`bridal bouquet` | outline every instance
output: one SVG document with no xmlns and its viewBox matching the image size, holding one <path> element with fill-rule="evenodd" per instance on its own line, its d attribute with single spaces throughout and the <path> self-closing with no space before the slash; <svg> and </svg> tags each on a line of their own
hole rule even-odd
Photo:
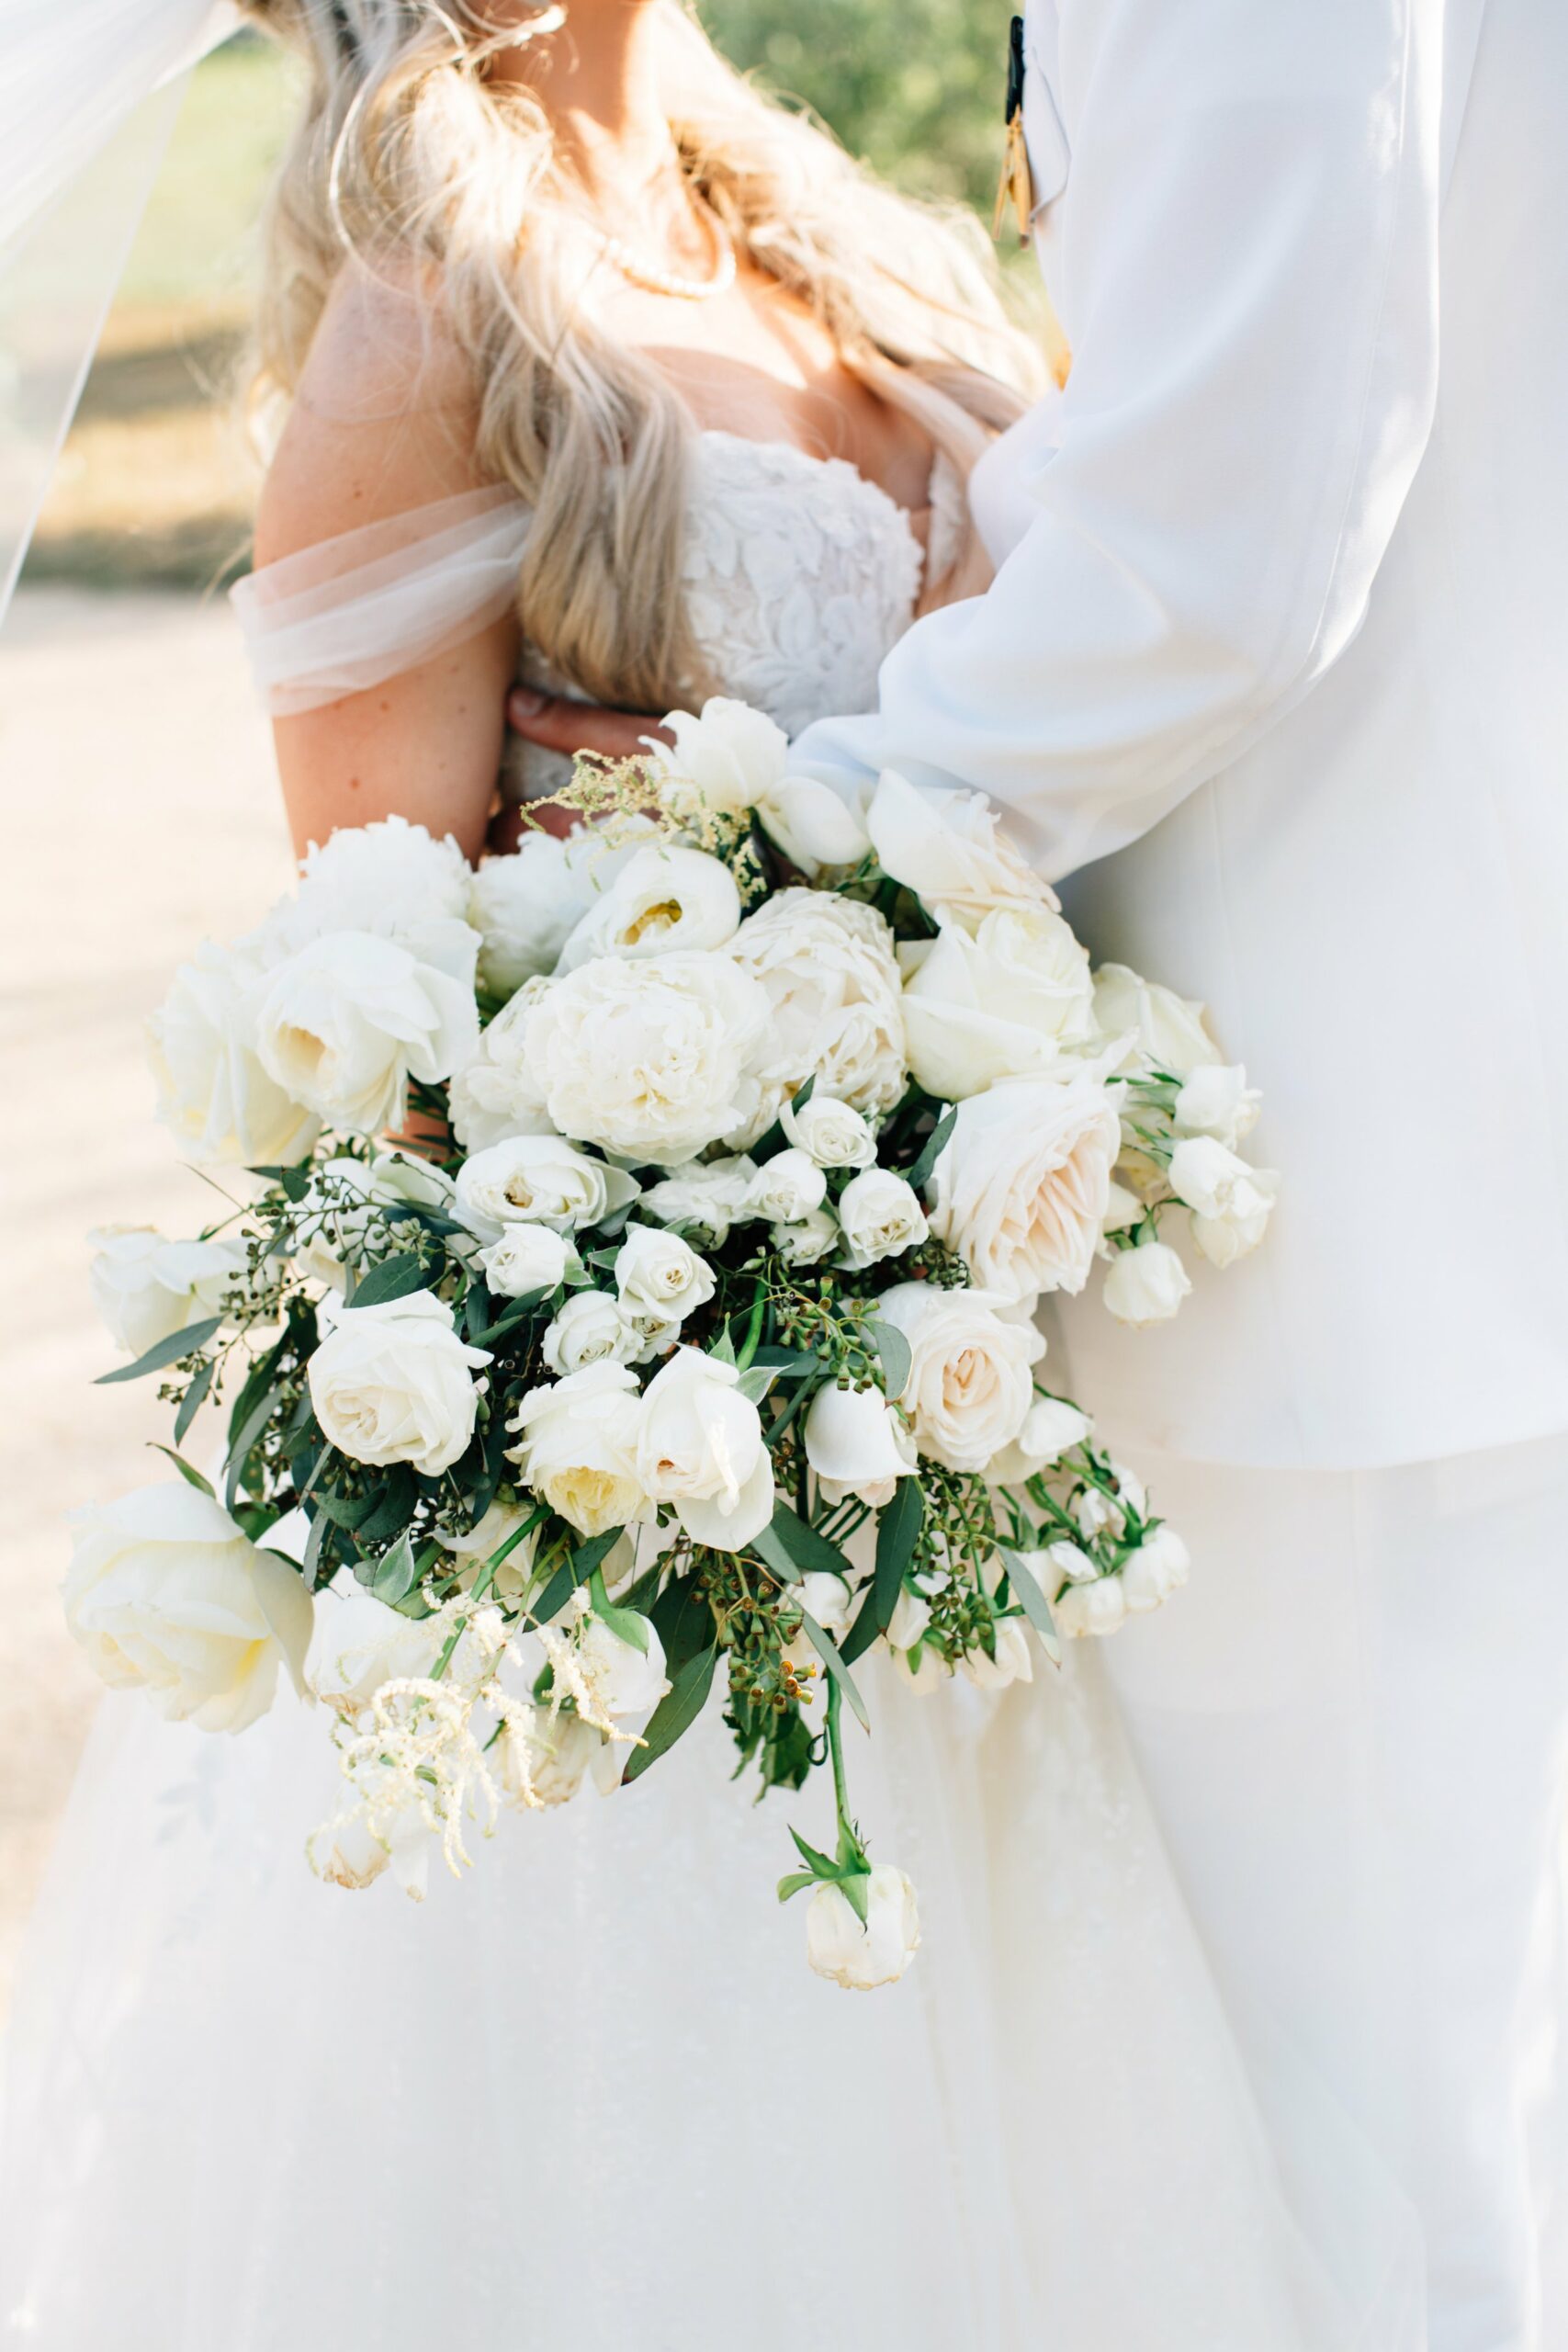
<svg viewBox="0 0 1568 2352">
<path fill-rule="evenodd" d="M 1105 1634 L 1184 1581 L 1187 1553 L 1080 1409 L 1042 1380 L 1041 1295 L 1081 1293 L 1102 1263 L 1105 1306 L 1136 1323 L 1173 1314 L 1191 1280 L 1168 1228 L 1223 1267 L 1262 1238 L 1274 1182 L 1237 1155 L 1258 1102 L 1188 1004 L 1119 967 L 1099 971 L 980 796 L 930 797 L 888 773 L 862 813 L 789 772 L 780 730 L 738 703 L 673 718 L 674 748 L 618 768 L 585 761 L 562 799 L 582 821 L 470 871 L 455 845 L 396 820 L 334 835 L 257 932 L 185 967 L 152 1031 L 163 1114 L 193 1159 L 252 1170 L 254 1193 L 196 1242 L 124 1229 L 100 1236 L 94 1288 L 130 1362 L 107 1378 L 160 1377 L 180 1477 L 82 1514 L 66 1593 L 72 1625 L 106 1681 L 143 1687 L 166 1715 L 239 1732 L 269 1706 L 281 1668 L 331 1714 L 344 1799 L 310 1846 L 323 1877 L 360 1888 L 387 1870 L 418 1894 L 434 1849 L 459 1865 L 473 1825 L 631 1782 L 658 1765 L 717 1690 L 739 1754 L 768 1787 L 795 1788 L 825 1763 L 837 1790 L 836 1845 L 799 1849 L 780 1897 L 807 1891 L 810 1963 L 846 1986 L 899 1976 L 919 1941 L 914 1893 L 899 1870 L 874 1862 L 850 1808 L 845 1761 L 871 1652 L 918 1691 L 1028 1681 L 1061 1635 Z M 228 1442 L 216 1487 L 180 1452 L 202 1406 L 224 1408 Z"/>
</svg>

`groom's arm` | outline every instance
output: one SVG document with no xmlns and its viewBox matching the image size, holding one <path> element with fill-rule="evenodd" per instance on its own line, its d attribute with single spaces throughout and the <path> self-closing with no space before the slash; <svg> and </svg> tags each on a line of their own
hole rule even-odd
<svg viewBox="0 0 1568 2352">
<path fill-rule="evenodd" d="M 1073 152 L 1054 254 L 1054 285 L 1076 349 L 1053 451 L 1029 455 L 1030 425 L 1018 429 L 1024 530 L 987 594 L 917 623 L 884 665 L 879 716 L 823 722 L 799 741 L 798 764 L 843 783 L 890 764 L 919 779 L 981 786 L 1025 820 L 1047 873 L 1057 876 L 1133 840 L 1241 751 L 1306 690 L 1351 640 L 1430 429 L 1436 381 L 1440 0 L 1061 0 L 1059 99 Z"/>
</svg>

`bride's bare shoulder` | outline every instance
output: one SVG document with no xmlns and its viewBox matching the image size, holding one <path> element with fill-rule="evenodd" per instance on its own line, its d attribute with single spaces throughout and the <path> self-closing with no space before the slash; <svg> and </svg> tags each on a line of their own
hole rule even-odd
<svg viewBox="0 0 1568 2352">
<path fill-rule="evenodd" d="M 350 262 L 332 287 L 263 488 L 256 524 L 256 562 L 265 564 L 385 517 L 480 486 L 473 454 L 478 401 L 470 366 L 446 322 L 439 300 L 405 272 L 380 271 Z"/>
</svg>

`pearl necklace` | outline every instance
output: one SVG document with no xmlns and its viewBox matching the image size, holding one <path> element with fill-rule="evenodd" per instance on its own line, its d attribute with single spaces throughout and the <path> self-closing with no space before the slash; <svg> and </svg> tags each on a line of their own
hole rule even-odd
<svg viewBox="0 0 1568 2352">
<path fill-rule="evenodd" d="M 709 277 L 701 280 L 660 266 L 620 238 L 604 231 L 595 231 L 604 254 L 623 277 L 644 290 L 684 300 L 699 301 L 721 296 L 733 287 L 738 273 L 734 243 L 718 216 L 705 205 L 702 214 L 715 249 L 715 266 Z"/>
</svg>

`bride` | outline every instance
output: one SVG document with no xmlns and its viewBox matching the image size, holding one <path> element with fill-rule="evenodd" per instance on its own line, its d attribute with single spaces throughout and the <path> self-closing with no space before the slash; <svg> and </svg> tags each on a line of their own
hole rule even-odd
<svg viewBox="0 0 1568 2352">
<path fill-rule="evenodd" d="M 18 1997 L 0 2143 L 0 2327 L 46 2352 L 408 2352 L 425 2342 L 775 2352 L 801 2338 L 882 2352 L 1406 2352 L 1420 2340 L 1402 2221 L 1333 2119 L 1269 2143 L 1091 1654 L 1053 1683 L 929 1711 L 901 1696 L 856 1775 L 865 1819 L 927 1901 L 927 1945 L 904 1985 L 863 2005 L 810 1978 L 766 1889 L 775 1829 L 720 1770 L 716 1710 L 634 1792 L 527 1820 L 421 1906 L 321 1884 L 301 1854 L 333 1798 L 333 1753 L 313 1718 L 286 1703 L 238 1741 L 202 1736 L 110 1699 L 79 1782 Z M 241 605 L 298 844 L 395 811 L 480 853 L 497 806 L 552 789 L 557 773 L 503 734 L 513 682 L 612 706 L 662 710 L 720 690 L 763 707 L 786 729 L 872 703 L 879 661 L 920 609 L 985 584 L 963 491 L 968 467 L 1036 381 L 965 234 L 869 181 L 824 135 L 767 103 L 727 68 L 672 0 L 571 0 L 568 9 L 443 9 L 405 0 L 256 0 L 254 14 L 308 56 L 311 97 L 273 209 L 261 390 L 286 409 Z"/>
</svg>

